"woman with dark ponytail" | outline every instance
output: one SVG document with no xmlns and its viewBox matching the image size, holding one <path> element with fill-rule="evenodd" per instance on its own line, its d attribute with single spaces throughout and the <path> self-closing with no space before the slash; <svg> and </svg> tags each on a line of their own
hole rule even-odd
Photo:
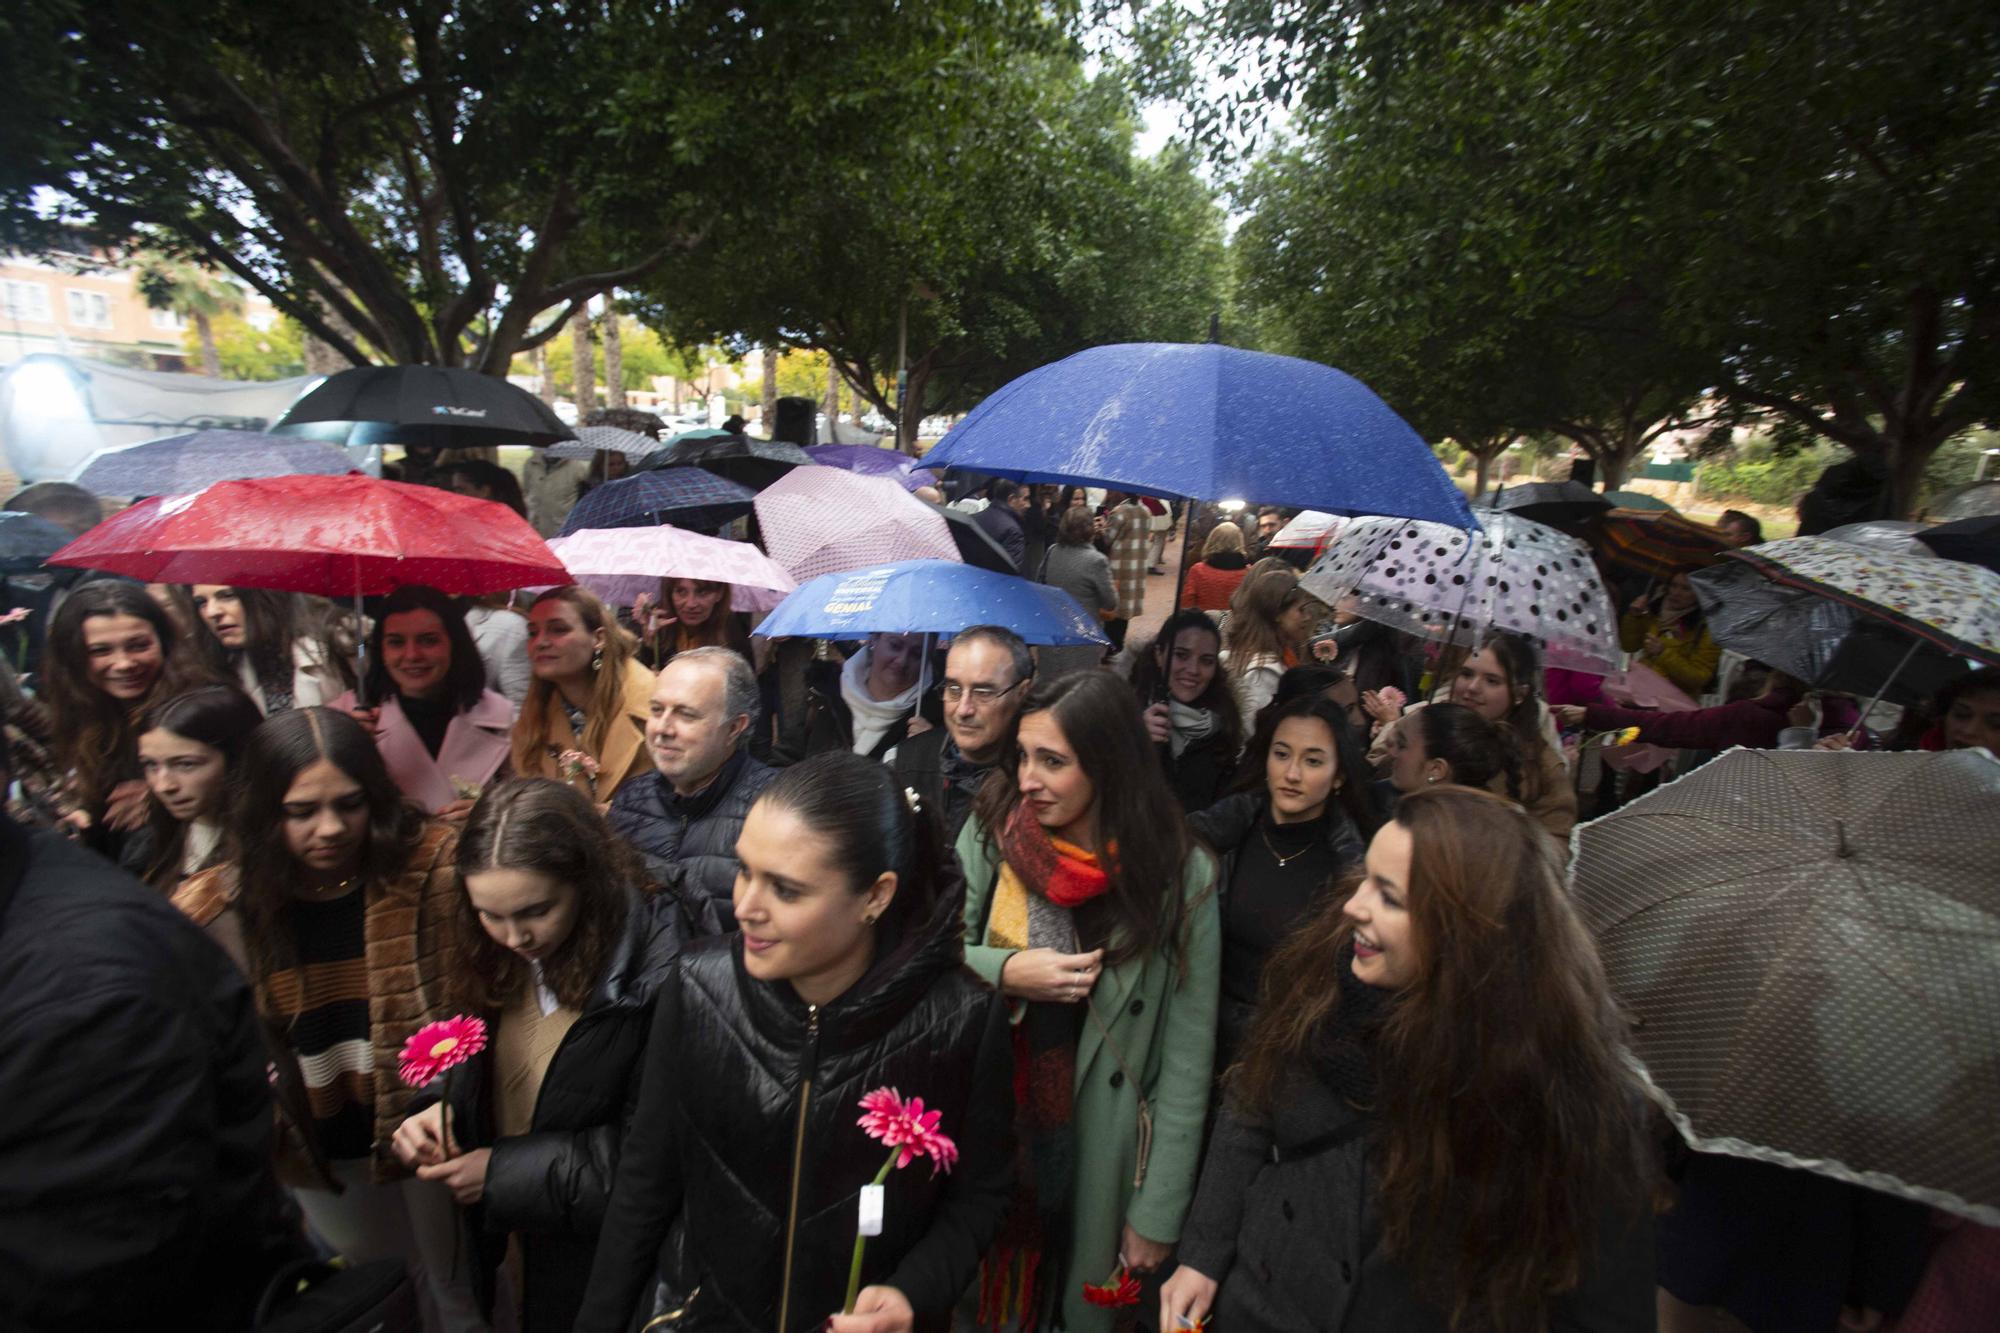
<svg viewBox="0 0 2000 1333">
<path fill-rule="evenodd" d="M 1408 713 L 1401 724 L 1392 730 L 1386 747 L 1390 760 L 1388 781 L 1400 797 L 1432 785 L 1451 784 L 1483 788 L 1518 801 L 1521 792 L 1522 758 L 1518 742 L 1508 724 L 1488 720 L 1464 705 L 1440 701 Z"/>
<path fill-rule="evenodd" d="M 786 770 L 755 801 L 738 840 L 733 909 L 741 933 L 693 946 L 661 989 L 644 1066 L 643 1084 L 577 1327 L 580 1333 L 623 1333 L 635 1324 L 803 1333 L 831 1320 L 832 1333 L 906 1333 L 918 1325 L 941 1328 L 998 1228 L 1009 1192 L 1012 1070 L 1005 1005 L 964 967 L 959 885 L 945 878 L 935 827 L 881 765 L 847 751 L 827 751 Z M 881 1167 L 883 1149 L 856 1125 L 861 1096 L 884 1087 L 921 1100 L 962 1154 L 947 1173 L 916 1166 L 889 1174 L 882 1232 L 868 1243 L 854 1315 L 841 1317 L 859 1193 Z"/>
</svg>

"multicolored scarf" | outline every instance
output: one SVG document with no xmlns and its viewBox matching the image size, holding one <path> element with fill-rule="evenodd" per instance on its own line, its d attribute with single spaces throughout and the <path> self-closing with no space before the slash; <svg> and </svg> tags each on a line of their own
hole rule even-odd
<svg viewBox="0 0 2000 1333">
<path fill-rule="evenodd" d="M 999 1235 L 981 1266 L 977 1320 L 981 1327 L 998 1330 L 1013 1324 L 1030 1333 L 1053 1314 L 1067 1277 L 1061 1268 L 1069 1247 L 1069 1218 L 1076 1158 L 1073 1097 L 1080 1009 L 1074 1005 L 1030 1001 L 1014 1032 L 1017 1165 L 1015 1191 Z M 1072 910 L 1106 893 L 1110 880 L 1098 857 L 1070 843 L 1051 838 L 1025 803 L 1017 804 L 999 835 L 1000 858 L 984 943 L 1014 950 L 1048 947 L 1068 954 L 1080 951 Z"/>
</svg>

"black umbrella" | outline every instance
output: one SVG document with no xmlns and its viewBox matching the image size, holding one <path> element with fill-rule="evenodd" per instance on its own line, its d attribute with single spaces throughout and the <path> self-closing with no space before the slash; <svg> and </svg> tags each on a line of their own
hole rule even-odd
<svg viewBox="0 0 2000 1333">
<path fill-rule="evenodd" d="M 272 428 L 274 432 L 300 434 L 352 444 L 390 443 L 445 448 L 479 447 L 507 443 L 544 445 L 574 438 L 571 431 L 542 400 L 502 379 L 467 370 L 415 365 L 362 367 L 336 373 L 302 398 Z"/>
<path fill-rule="evenodd" d="M 963 562 L 976 567 L 1006 574 L 1021 574 L 1004 548 L 997 542 L 968 514 L 948 507 L 932 506 L 942 514 Z"/>
<path fill-rule="evenodd" d="M 786 442 L 758 439 L 740 433 L 696 438 L 683 438 L 666 450 L 646 461 L 647 469 L 682 466 L 695 466 L 759 491 L 787 474 L 795 467 L 815 465 L 813 459 L 799 446 Z"/>
<path fill-rule="evenodd" d="M 1971 670 L 1964 660 L 1885 621 L 1809 590 L 1776 583 L 1748 564 L 1733 560 L 1689 574 L 1712 638 L 1723 647 L 1786 672 L 1813 688 L 1869 697 L 1889 683 L 1886 700 L 1908 706 L 1931 698 L 1946 684 Z"/>
<path fill-rule="evenodd" d="M 2000 479 L 1985 479 L 1965 484 L 1945 492 L 1932 500 L 1926 508 L 1926 517 L 1934 521 L 1948 522 L 1968 518 L 2000 514 Z"/>
<path fill-rule="evenodd" d="M 0 511 L 0 574 L 30 573 L 40 569 L 47 558 L 73 539 L 69 531 L 34 514 L 17 511 Z"/>
<path fill-rule="evenodd" d="M 1913 536 L 1945 559 L 1975 564 L 2000 572 L 2000 515 L 1987 515 L 1963 519 L 1916 532 Z"/>
<path fill-rule="evenodd" d="M 1536 522 L 1558 527 L 1576 524 L 1604 513 L 1615 507 L 1613 502 L 1575 481 L 1566 480 L 1559 482 L 1531 482 L 1499 489 L 1472 501 L 1473 507 L 1509 512 Z"/>
</svg>

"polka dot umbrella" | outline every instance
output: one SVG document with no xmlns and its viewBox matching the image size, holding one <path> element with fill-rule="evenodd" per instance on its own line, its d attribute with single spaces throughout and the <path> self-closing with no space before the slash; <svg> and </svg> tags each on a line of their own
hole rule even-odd
<svg viewBox="0 0 2000 1333">
<path fill-rule="evenodd" d="M 1471 644 L 1489 627 L 1524 634 L 1541 645 L 1547 665 L 1594 674 L 1616 671 L 1622 658 L 1611 600 L 1585 544 L 1541 524 L 1501 511 L 1479 512 L 1480 529 L 1470 533 L 1438 523 L 1382 517 L 1359 518 L 1346 525 L 1325 555 L 1302 578 L 1301 585 L 1330 604 L 1352 594 L 1360 616 L 1430 640 Z"/>
</svg>

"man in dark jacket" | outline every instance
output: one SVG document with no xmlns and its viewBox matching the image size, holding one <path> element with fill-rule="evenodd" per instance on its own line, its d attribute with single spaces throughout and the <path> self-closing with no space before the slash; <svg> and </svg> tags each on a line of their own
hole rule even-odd
<svg viewBox="0 0 2000 1333">
<path fill-rule="evenodd" d="M 272 1114 L 266 1058 L 248 986 L 221 949 L 164 900 L 103 860 L 50 833 L 32 832 L 0 813 L 0 1035 L 0 1328 L 26 1330 L 238 1329 L 248 1327 L 255 1302 L 278 1266 L 305 1254 L 295 1212 L 272 1174 Z"/>
<path fill-rule="evenodd" d="M 776 773 L 747 754 L 742 744 L 758 710 L 758 684 L 747 661 L 731 649 L 709 646 L 678 653 L 658 674 L 645 736 L 657 773 L 626 782 L 614 797 L 609 817 L 613 829 L 641 852 L 651 873 L 663 883 L 677 881 L 691 893 L 716 901 L 725 925 L 737 870 L 734 845 L 750 806 Z"/>
<path fill-rule="evenodd" d="M 946 657 L 942 690 L 945 728 L 933 729 L 901 742 L 892 765 L 899 781 L 916 791 L 923 805 L 941 819 L 947 844 L 955 842 L 979 786 L 1011 750 L 1024 696 L 1034 670 L 1027 646 L 1013 631 L 997 626 L 975 626 L 957 634 Z"/>
<path fill-rule="evenodd" d="M 1023 571 L 1026 542 L 1022 519 L 1029 507 L 1030 495 L 1026 487 L 1005 479 L 993 482 L 989 491 L 990 501 L 988 507 L 974 516 L 974 521 L 1005 550 L 1017 573 Z"/>
</svg>

